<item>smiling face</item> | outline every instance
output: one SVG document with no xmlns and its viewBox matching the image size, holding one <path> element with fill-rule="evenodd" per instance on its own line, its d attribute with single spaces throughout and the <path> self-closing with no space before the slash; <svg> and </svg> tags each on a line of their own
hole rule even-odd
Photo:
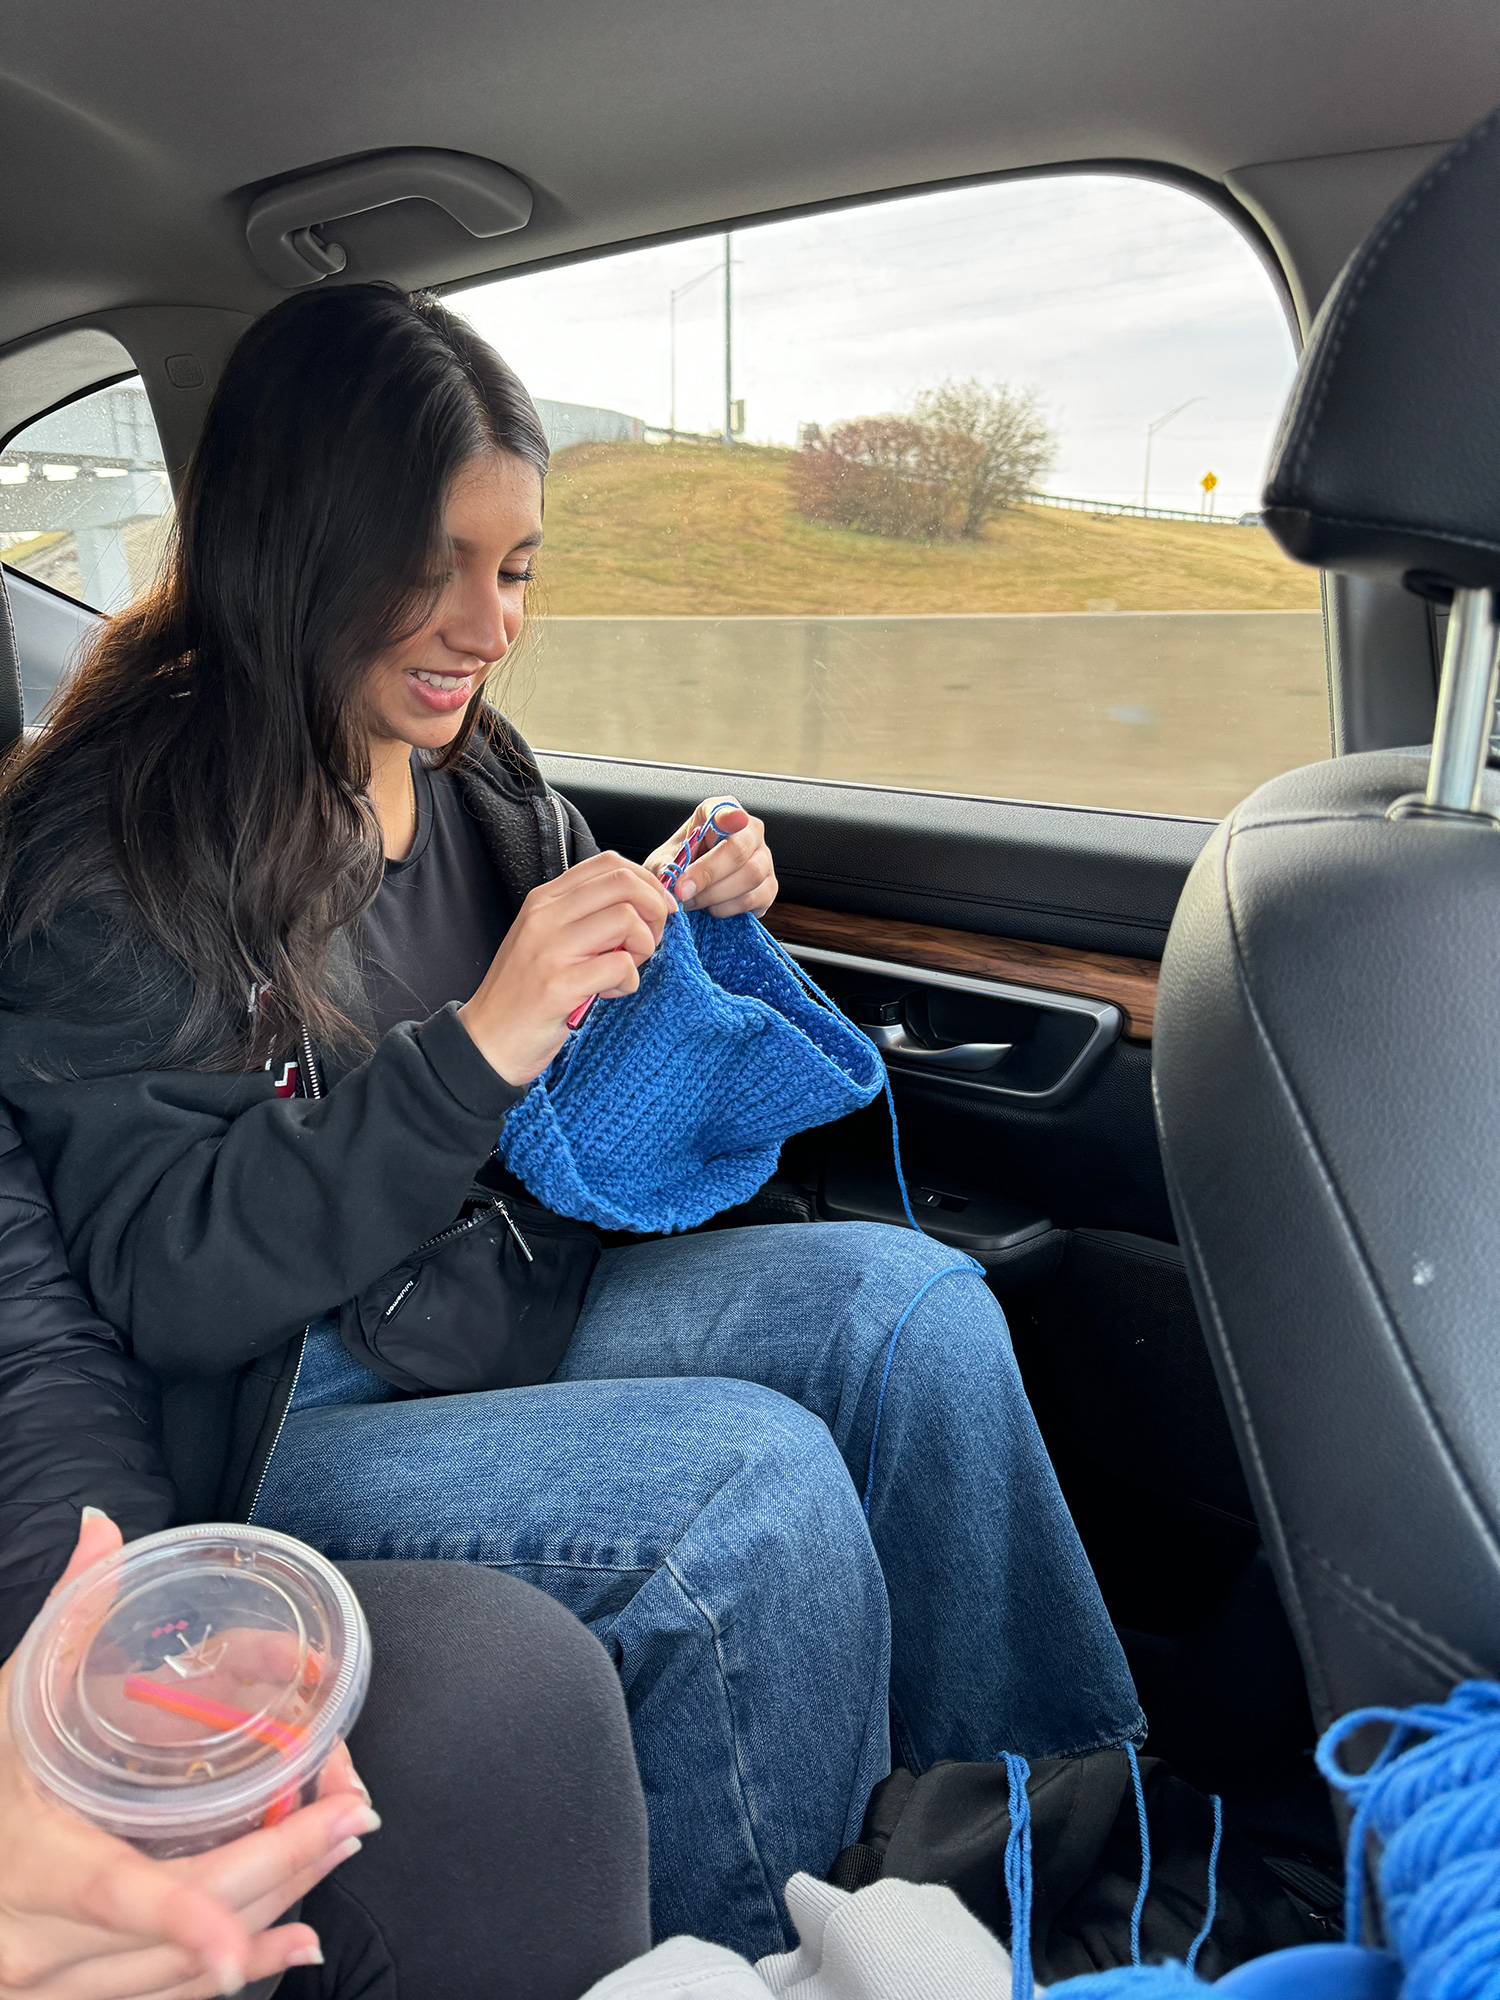
<svg viewBox="0 0 1500 2000">
<path fill-rule="evenodd" d="M 535 468 L 516 456 L 496 450 L 470 462 L 453 481 L 444 512 L 445 568 L 437 600 L 419 630 L 378 654 L 368 672 L 365 690 L 372 753 L 397 743 L 430 750 L 442 749 L 459 731 L 466 708 L 488 673 L 517 641 L 524 621 L 525 593 L 533 552 L 541 545 L 542 478 Z"/>
</svg>

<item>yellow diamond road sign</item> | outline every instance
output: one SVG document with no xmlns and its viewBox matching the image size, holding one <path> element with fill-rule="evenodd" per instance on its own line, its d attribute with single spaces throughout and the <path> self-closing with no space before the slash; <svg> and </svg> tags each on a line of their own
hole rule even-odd
<svg viewBox="0 0 1500 2000">
<path fill-rule="evenodd" d="M 1207 471 L 1200 483 L 1203 490 L 1210 493 L 1218 484 L 1217 477 L 1212 471 Z"/>
</svg>

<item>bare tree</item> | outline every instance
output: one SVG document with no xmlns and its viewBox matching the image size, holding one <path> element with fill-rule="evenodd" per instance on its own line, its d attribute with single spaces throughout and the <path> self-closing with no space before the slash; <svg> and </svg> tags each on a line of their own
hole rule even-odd
<svg viewBox="0 0 1500 2000">
<path fill-rule="evenodd" d="M 950 495 L 949 532 L 970 540 L 978 537 L 988 519 L 1019 499 L 1056 460 L 1056 439 L 1032 394 L 972 378 L 965 381 L 949 380 L 917 397 L 912 415 L 928 437 L 927 458 L 929 475 L 941 478 Z"/>
<path fill-rule="evenodd" d="M 928 541 L 947 538 L 977 538 L 990 518 L 1022 495 L 1055 457 L 1055 440 L 1032 395 L 972 380 L 944 383 L 918 397 L 911 415 L 861 418 L 833 425 L 825 435 L 817 426 L 805 426 L 801 448 L 790 463 L 795 504 L 805 516 L 892 537 Z"/>
</svg>

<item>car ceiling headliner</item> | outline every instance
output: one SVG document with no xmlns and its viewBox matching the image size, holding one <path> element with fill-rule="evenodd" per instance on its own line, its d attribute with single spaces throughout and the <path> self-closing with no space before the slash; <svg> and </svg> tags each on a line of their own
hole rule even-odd
<svg viewBox="0 0 1500 2000">
<path fill-rule="evenodd" d="M 339 225 L 354 277 L 380 270 L 409 282 L 436 282 L 639 237 L 883 189 L 1031 165 L 1093 159 L 1158 161 L 1214 178 L 1253 164 L 1448 140 L 1500 99 L 1500 9 L 1493 0 L 982 0 L 564 0 L 523 8 L 511 0 L 255 0 L 56 0 L 7 10 L 0 49 L 0 343 L 108 306 L 172 301 L 258 312 L 281 295 L 250 262 L 242 224 L 252 194 L 269 180 L 332 159 L 393 146 L 440 146 L 499 160 L 532 184 L 537 207 L 525 231 L 480 244 L 425 203 Z"/>
</svg>

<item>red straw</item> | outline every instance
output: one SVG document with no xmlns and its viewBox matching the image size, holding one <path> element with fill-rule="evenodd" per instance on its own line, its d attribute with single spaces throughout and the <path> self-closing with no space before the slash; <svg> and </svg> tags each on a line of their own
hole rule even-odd
<svg viewBox="0 0 1500 2000">
<path fill-rule="evenodd" d="M 167 1687 L 138 1675 L 129 1677 L 124 1681 L 124 1693 L 127 1699 L 224 1731 L 246 1727 L 254 1738 L 288 1756 L 308 1741 L 309 1732 L 304 1727 L 253 1716 L 242 1710 L 183 1688 Z"/>
</svg>

